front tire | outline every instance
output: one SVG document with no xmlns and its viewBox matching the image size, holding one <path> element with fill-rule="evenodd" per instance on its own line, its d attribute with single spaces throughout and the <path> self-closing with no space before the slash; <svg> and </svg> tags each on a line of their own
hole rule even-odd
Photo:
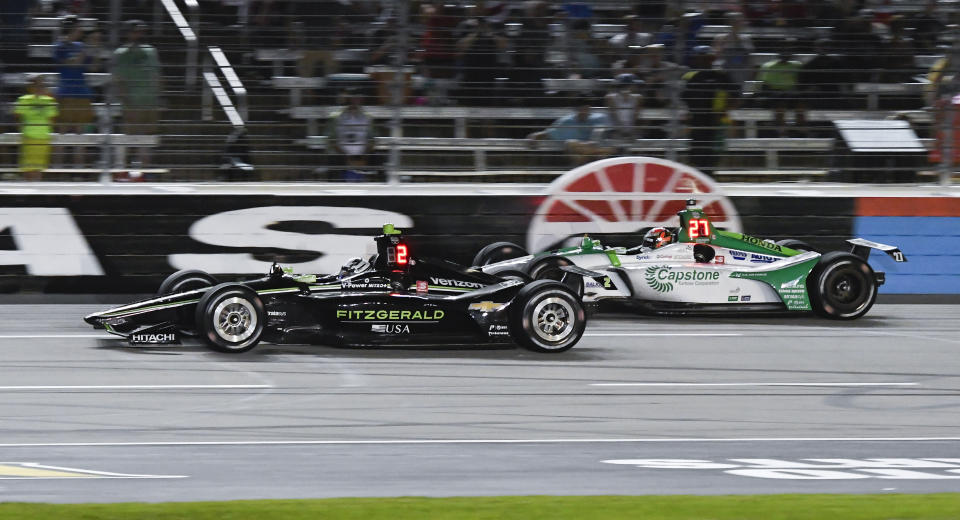
<svg viewBox="0 0 960 520">
<path fill-rule="evenodd" d="M 249 351 L 257 345 L 263 332 L 265 321 L 265 312 L 263 303 L 255 292 L 243 285 L 226 283 L 216 286 L 205 294 L 197 304 L 196 313 L 197 330 L 209 348 L 218 352 L 237 353 Z"/>
<path fill-rule="evenodd" d="M 527 251 L 519 245 L 508 242 L 503 241 L 492 243 L 484 247 L 475 255 L 472 266 L 480 267 L 494 263 L 515 258 L 523 257 L 528 255 Z"/>
<path fill-rule="evenodd" d="M 509 324 L 511 335 L 520 346 L 531 351 L 543 353 L 558 353 L 566 351 L 573 347 L 581 338 L 586 325 L 586 314 L 579 297 L 561 283 L 548 280 L 534 281 L 522 289 L 510 304 Z"/>
<path fill-rule="evenodd" d="M 876 300 L 878 289 L 874 272 L 870 266 L 860 258 L 850 253 L 834 251 L 823 255 L 809 276 L 807 284 L 812 307 L 820 315 L 827 318 L 841 320 L 850 320 L 858 318 L 867 313 Z"/>
<path fill-rule="evenodd" d="M 562 267 L 566 266 L 575 265 L 569 260 L 562 257 L 552 257 L 540 261 L 531 268 L 529 273 L 531 278 L 535 280 L 552 280 L 557 281 L 566 286 L 577 295 L 582 297 L 584 290 L 584 284 L 582 276 L 563 270 Z"/>
<path fill-rule="evenodd" d="M 165 296 L 213 286 L 218 284 L 218 280 L 207 272 L 201 270 L 185 269 L 173 273 L 164 279 L 157 290 L 156 297 Z M 196 336 L 195 308 L 189 305 L 176 308 L 178 329 L 184 336 Z"/>
</svg>

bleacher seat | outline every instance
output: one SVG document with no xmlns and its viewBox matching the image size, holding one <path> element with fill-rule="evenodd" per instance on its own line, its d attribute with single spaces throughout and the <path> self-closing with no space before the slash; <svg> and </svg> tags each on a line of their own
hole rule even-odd
<svg viewBox="0 0 960 520">
<path fill-rule="evenodd" d="M 52 134 L 52 145 L 85 146 L 98 146 L 107 144 L 113 148 L 115 162 L 120 168 L 126 164 L 127 152 L 128 147 L 157 147 L 160 142 L 160 137 L 156 135 L 103 134 L 95 133 L 88 134 Z M 0 146 L 19 146 L 21 139 L 21 133 L 0 133 Z"/>
</svg>

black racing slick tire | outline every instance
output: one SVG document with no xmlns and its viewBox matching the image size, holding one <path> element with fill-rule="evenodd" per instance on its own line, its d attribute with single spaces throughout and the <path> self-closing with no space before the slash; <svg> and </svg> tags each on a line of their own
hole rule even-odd
<svg viewBox="0 0 960 520">
<path fill-rule="evenodd" d="M 563 257 L 550 257 L 539 261 L 530 268 L 529 273 L 530 277 L 535 280 L 553 280 L 561 283 L 573 291 L 579 296 L 583 296 L 584 286 L 583 276 L 576 274 L 561 269 L 565 266 L 573 265 L 573 262 Z"/>
<path fill-rule="evenodd" d="M 513 270 L 506 270 L 494 273 L 492 273 L 501 278 L 519 280 L 525 283 L 531 282 L 533 280 L 530 276 L 525 273 L 521 271 Z"/>
<path fill-rule="evenodd" d="M 176 272 L 166 277 L 157 290 L 156 296 L 163 296 L 192 290 L 217 285 L 218 281 L 215 277 L 201 270 L 184 269 Z"/>
<path fill-rule="evenodd" d="M 205 293 L 198 303 L 196 310 L 196 321 L 198 333 L 210 349 L 220 352 L 231 353 L 239 353 L 249 351 L 257 345 L 264 330 L 265 318 L 265 311 L 263 303 L 255 292 L 244 285 L 225 283 L 217 286 Z"/>
<path fill-rule="evenodd" d="M 171 274 L 160 284 L 156 294 L 159 297 L 203 288 L 212 287 L 219 283 L 216 278 L 202 270 L 183 269 Z M 178 329 L 184 336 L 196 336 L 195 316 L 194 307 L 190 305 L 176 307 Z"/>
<path fill-rule="evenodd" d="M 812 307 L 817 314 L 827 318 L 841 320 L 850 320 L 858 318 L 866 314 L 875 302 L 878 290 L 875 274 L 871 267 L 860 258 L 850 253 L 835 251 L 823 255 L 808 277 L 807 285 Z"/>
<path fill-rule="evenodd" d="M 820 250 L 803 241 L 795 239 L 784 239 L 776 242 L 776 244 L 785 247 L 795 250 L 803 252 L 814 252 L 821 253 Z"/>
<path fill-rule="evenodd" d="M 566 351 L 573 347 L 581 338 L 586 324 L 586 313 L 578 295 L 559 282 L 547 280 L 539 280 L 531 283 L 523 288 L 510 304 L 509 326 L 512 338 L 523 348 L 539 353 L 558 353 Z"/>
<path fill-rule="evenodd" d="M 472 266 L 480 267 L 494 263 L 515 258 L 523 257 L 528 255 L 527 251 L 519 245 L 508 242 L 503 241 L 492 243 L 484 247 L 475 255 Z"/>
</svg>

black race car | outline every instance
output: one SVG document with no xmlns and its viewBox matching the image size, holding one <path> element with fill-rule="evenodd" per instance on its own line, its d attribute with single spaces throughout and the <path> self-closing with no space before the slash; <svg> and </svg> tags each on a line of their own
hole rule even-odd
<svg viewBox="0 0 960 520">
<path fill-rule="evenodd" d="M 214 277 L 202 271 L 186 270 L 172 274 L 161 284 L 156 297 L 89 315 L 84 320 L 95 327 L 127 338 L 131 344 L 180 343 L 182 336 L 198 336 L 213 350 L 232 353 L 249 351 L 261 340 L 276 343 L 314 343 L 345 346 L 518 344 L 536 352 L 563 352 L 578 343 L 587 321 L 579 296 L 559 282 L 505 279 L 447 261 L 416 258 L 398 230 L 386 224 L 382 235 L 375 238 L 378 253 L 369 259 L 354 258 L 335 275 L 295 275 L 275 263 L 267 276 L 237 283 L 218 283 Z"/>
</svg>

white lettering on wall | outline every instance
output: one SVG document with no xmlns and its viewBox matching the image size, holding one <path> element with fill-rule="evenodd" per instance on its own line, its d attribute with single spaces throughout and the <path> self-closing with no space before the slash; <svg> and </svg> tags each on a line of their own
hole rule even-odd
<svg viewBox="0 0 960 520">
<path fill-rule="evenodd" d="M 336 228 L 378 228 L 388 222 L 400 229 L 413 226 L 412 218 L 399 213 L 368 208 L 317 206 L 271 206 L 236 210 L 210 215 L 194 223 L 189 230 L 190 237 L 206 244 L 242 249 L 270 247 L 295 251 L 320 253 L 322 257 L 308 262 L 285 264 L 298 272 L 323 273 L 337 271 L 348 259 L 361 255 L 374 242 L 370 236 L 331 234 L 321 235 L 272 230 L 267 227 L 285 221 L 304 221 L 325 222 Z M 266 272 L 272 262 L 256 260 L 250 253 L 213 253 L 209 254 L 174 254 L 169 256 L 169 262 L 176 269 L 198 269 L 213 273 L 249 273 Z"/>
<path fill-rule="evenodd" d="M 59 276 L 104 275 L 103 270 L 68 210 L 64 208 L 42 207 L 44 208 L 0 208 L 0 231 L 9 230 L 17 249 L 0 251 L 0 265 L 25 265 L 28 274 L 38 276 Z"/>
</svg>

